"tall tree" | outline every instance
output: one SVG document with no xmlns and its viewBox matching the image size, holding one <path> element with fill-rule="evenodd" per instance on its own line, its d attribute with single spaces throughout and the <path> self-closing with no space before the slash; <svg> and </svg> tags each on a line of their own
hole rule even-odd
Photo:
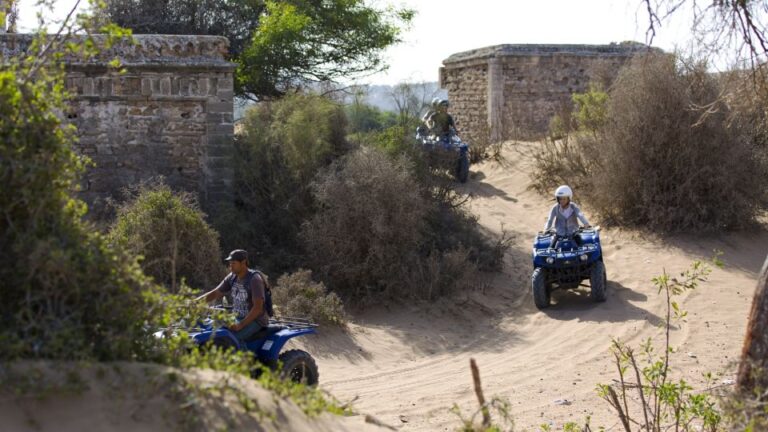
<svg viewBox="0 0 768 432">
<path fill-rule="evenodd" d="M 235 88 L 238 95 L 256 100 L 275 98 L 312 82 L 332 81 L 343 77 L 350 78 L 380 71 L 386 68 L 382 56 L 384 49 L 400 41 L 401 28 L 409 24 L 414 13 L 407 9 L 381 9 L 370 6 L 363 0 L 111 0 L 107 0 L 106 18 L 137 33 L 222 35 L 230 39 L 230 56 L 238 65 Z"/>
</svg>

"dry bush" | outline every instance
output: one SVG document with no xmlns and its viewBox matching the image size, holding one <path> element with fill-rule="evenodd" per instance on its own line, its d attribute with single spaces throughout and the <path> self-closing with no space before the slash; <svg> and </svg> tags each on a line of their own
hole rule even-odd
<svg viewBox="0 0 768 432">
<path fill-rule="evenodd" d="M 559 184 L 571 184 L 602 215 L 605 222 L 668 231 L 707 231 L 742 227 L 753 222 L 765 204 L 768 182 L 765 159 L 765 111 L 760 104 L 728 104 L 722 78 L 708 73 L 705 64 L 682 60 L 672 55 L 648 54 L 635 57 L 620 73 L 609 92 L 606 120 L 592 131 L 580 130 L 559 142 L 547 141 L 534 157 L 537 162 L 533 188 L 548 193 Z M 588 103 L 600 102 L 593 98 L 582 98 Z M 740 110 L 751 115 L 738 114 Z"/>
<path fill-rule="evenodd" d="M 276 309 L 281 316 L 296 317 L 305 317 L 321 324 L 343 325 L 346 320 L 346 314 L 340 298 L 334 293 L 329 293 L 323 283 L 313 281 L 311 271 L 300 269 L 294 273 L 281 275 L 272 291 Z"/>
<path fill-rule="evenodd" d="M 530 187 L 543 194 L 549 196 L 559 185 L 568 184 L 579 192 L 591 190 L 593 186 L 591 182 L 591 172 L 595 164 L 595 156 L 598 142 L 594 135 L 588 134 L 572 135 L 565 135 L 559 140 L 547 138 L 541 142 L 531 155 L 535 162 L 532 177 L 532 182 Z"/>
<path fill-rule="evenodd" d="M 412 270 L 407 273 L 401 273 L 402 283 L 412 287 L 416 294 L 423 299 L 432 300 L 460 290 L 472 289 L 475 285 L 479 272 L 478 264 L 472 260 L 473 252 L 463 247 L 443 252 L 434 249 L 430 255 L 421 258 L 411 266 Z"/>
<path fill-rule="evenodd" d="M 761 205 L 754 192 L 765 191 L 767 178 L 758 176 L 760 168 L 751 144 L 742 138 L 740 131 L 729 128 L 727 106 L 719 100 L 721 90 L 716 77 L 707 73 L 705 64 L 677 62 L 674 56 L 655 54 L 635 58 L 619 75 L 610 94 L 608 121 L 598 153 L 599 169 L 594 170 L 594 189 L 589 192 L 590 201 L 607 217 L 625 225 L 640 225 L 668 231 L 691 230 L 711 230 L 744 226 L 754 219 Z"/>
<path fill-rule="evenodd" d="M 380 294 L 390 296 L 404 289 L 401 276 L 404 264 L 417 261 L 427 204 L 421 195 L 419 186 L 411 174 L 406 158 L 391 159 L 376 149 L 362 149 L 345 157 L 317 179 L 312 187 L 320 210 L 303 226 L 302 235 L 312 268 L 343 298 L 355 301 L 369 299 Z"/>
</svg>

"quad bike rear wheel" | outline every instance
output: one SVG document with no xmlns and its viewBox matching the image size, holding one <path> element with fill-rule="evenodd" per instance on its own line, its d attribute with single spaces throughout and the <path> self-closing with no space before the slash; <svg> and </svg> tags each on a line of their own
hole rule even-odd
<svg viewBox="0 0 768 432">
<path fill-rule="evenodd" d="M 302 350 L 290 350 L 279 354 L 279 361 L 282 363 L 281 378 L 290 380 L 297 383 L 302 383 L 310 386 L 314 386 L 318 384 L 319 374 L 317 366 L 310 354 Z"/>
<path fill-rule="evenodd" d="M 591 270 L 590 279 L 591 291 L 590 295 L 595 302 L 604 302 L 607 298 L 606 290 L 607 286 L 607 279 L 605 266 L 602 261 L 596 261 Z"/>
<path fill-rule="evenodd" d="M 539 309 L 544 309 L 550 306 L 550 293 L 547 286 L 545 270 L 541 268 L 535 268 L 532 277 L 532 288 L 535 306 Z"/>
</svg>

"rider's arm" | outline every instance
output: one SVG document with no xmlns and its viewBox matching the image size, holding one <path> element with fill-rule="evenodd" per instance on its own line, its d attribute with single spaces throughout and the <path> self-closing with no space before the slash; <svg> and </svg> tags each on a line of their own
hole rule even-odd
<svg viewBox="0 0 768 432">
<path fill-rule="evenodd" d="M 228 281 L 229 276 L 224 278 L 218 286 L 212 290 L 200 296 L 195 299 L 197 301 L 204 300 L 208 303 L 221 299 L 228 290 L 229 286 Z"/>
<path fill-rule="evenodd" d="M 251 278 L 250 287 L 252 294 L 252 298 L 253 306 L 247 315 L 238 323 L 230 327 L 233 331 L 238 331 L 240 330 L 252 322 L 263 313 L 265 290 L 263 282 L 260 275 L 256 274 Z"/>
<path fill-rule="evenodd" d="M 458 131 L 455 125 L 455 123 L 453 117 L 449 114 L 448 116 L 449 128 L 453 128 L 454 133 L 458 135 Z"/>
<path fill-rule="evenodd" d="M 544 231 L 546 231 L 552 228 L 552 225 L 555 219 L 556 205 L 554 206 L 553 206 L 547 221 L 544 227 Z"/>
<path fill-rule="evenodd" d="M 590 226 L 590 224 L 586 217 L 584 215 L 582 211 L 576 206 L 574 206 L 574 210 L 576 213 L 577 217 L 581 222 L 584 226 Z"/>
</svg>

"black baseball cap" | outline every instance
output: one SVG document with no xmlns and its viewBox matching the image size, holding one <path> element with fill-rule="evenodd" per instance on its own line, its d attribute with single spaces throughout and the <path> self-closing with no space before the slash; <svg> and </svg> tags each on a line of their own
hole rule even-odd
<svg viewBox="0 0 768 432">
<path fill-rule="evenodd" d="M 228 257 L 223 260 L 226 262 L 233 261 L 244 261 L 248 259 L 248 255 L 247 251 L 239 249 L 238 249 L 231 251 Z"/>
</svg>

